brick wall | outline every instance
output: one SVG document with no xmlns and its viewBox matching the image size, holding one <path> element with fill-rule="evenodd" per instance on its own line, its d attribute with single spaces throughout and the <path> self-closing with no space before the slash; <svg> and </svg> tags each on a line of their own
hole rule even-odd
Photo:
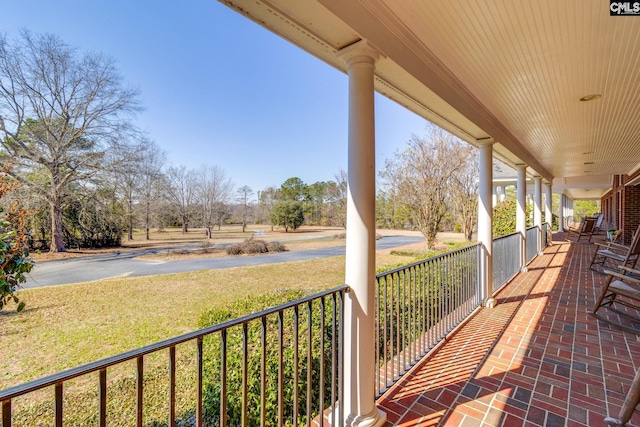
<svg viewBox="0 0 640 427">
<path fill-rule="evenodd" d="M 640 170 L 635 172 L 632 176 L 624 175 L 614 175 L 612 190 L 604 195 L 601 200 L 601 208 L 605 215 L 605 219 L 611 227 L 623 230 L 622 243 L 626 245 L 630 244 L 633 236 L 640 223 L 640 185 L 630 186 L 625 185 L 636 177 L 640 176 Z"/>
<path fill-rule="evenodd" d="M 640 223 L 640 185 L 635 186 L 626 187 L 625 192 L 624 230 L 625 244 L 630 244 L 632 237 Z"/>
</svg>

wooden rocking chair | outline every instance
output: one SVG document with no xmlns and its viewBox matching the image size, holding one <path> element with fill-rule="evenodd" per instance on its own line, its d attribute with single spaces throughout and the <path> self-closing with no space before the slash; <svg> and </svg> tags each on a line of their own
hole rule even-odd
<svg viewBox="0 0 640 427">
<path fill-rule="evenodd" d="M 580 239 L 585 236 L 588 237 L 588 241 L 590 241 L 596 229 L 597 218 L 593 217 L 587 217 L 576 227 L 570 226 L 567 231 L 567 240 L 570 240 L 571 234 L 576 234 L 577 236 L 576 242 L 579 242 Z"/>
<path fill-rule="evenodd" d="M 640 369 L 637 370 L 629 391 L 621 408 L 617 418 L 611 417 L 606 417 L 604 421 L 611 427 L 626 426 L 626 423 L 630 420 L 635 409 L 640 402 Z"/>
<path fill-rule="evenodd" d="M 640 335 L 640 330 L 615 322 L 611 318 L 599 315 L 598 312 L 601 308 L 605 308 L 640 324 L 640 318 L 633 315 L 640 315 L 640 271 L 628 267 L 620 266 L 620 272 L 605 270 L 605 272 L 608 276 L 600 295 L 595 304 L 592 313 L 596 318 L 617 328 L 631 333 Z"/>
<path fill-rule="evenodd" d="M 604 244 L 595 242 L 595 244 L 599 249 L 596 250 L 592 258 L 591 263 L 589 268 L 593 269 L 593 264 L 600 264 L 604 266 L 605 262 L 609 259 L 615 261 L 622 266 L 627 267 L 634 268 L 640 256 L 640 225 L 639 225 L 634 235 L 630 246 L 626 246 L 612 242 Z"/>
</svg>

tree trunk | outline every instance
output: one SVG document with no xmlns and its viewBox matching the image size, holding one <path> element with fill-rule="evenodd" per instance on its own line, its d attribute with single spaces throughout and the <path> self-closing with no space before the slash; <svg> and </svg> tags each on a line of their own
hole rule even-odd
<svg viewBox="0 0 640 427">
<path fill-rule="evenodd" d="M 182 234 L 184 234 L 188 233 L 188 223 L 186 215 L 183 215 L 182 218 Z"/>
<path fill-rule="evenodd" d="M 129 241 L 133 240 L 133 213 L 132 198 L 129 198 L 128 205 L 128 239 Z"/>
<path fill-rule="evenodd" d="M 64 244 L 62 228 L 62 213 L 60 196 L 54 190 L 53 199 L 50 204 L 51 210 L 52 227 L 51 232 L 51 239 L 50 252 L 67 252 Z"/>
<path fill-rule="evenodd" d="M 147 203 L 145 211 L 145 224 L 146 236 L 146 240 L 150 240 L 150 219 L 149 206 Z"/>
</svg>

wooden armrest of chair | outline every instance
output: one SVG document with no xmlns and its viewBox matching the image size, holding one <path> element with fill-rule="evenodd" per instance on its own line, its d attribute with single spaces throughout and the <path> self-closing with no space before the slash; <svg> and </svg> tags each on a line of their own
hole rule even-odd
<svg viewBox="0 0 640 427">
<path fill-rule="evenodd" d="M 640 284 L 640 278 L 636 278 L 632 276 L 628 276 L 620 272 L 612 270 L 606 269 L 604 269 L 604 273 L 610 276 L 623 280 L 628 280 Z M 629 270 L 635 273 L 636 273 L 640 274 L 640 271 L 621 266 L 618 267 L 622 270 Z"/>
<path fill-rule="evenodd" d="M 627 251 L 629 250 L 629 246 L 627 246 L 617 243 L 613 242 L 609 242 L 609 247 L 612 248 L 618 249 L 623 251 Z"/>
<path fill-rule="evenodd" d="M 599 243 L 601 242 L 592 242 L 596 245 L 600 247 L 596 250 L 610 250 L 616 252 L 620 252 L 621 254 L 625 254 L 629 251 L 629 247 L 613 242 Z"/>
<path fill-rule="evenodd" d="M 619 266 L 620 269 L 627 278 L 640 282 L 640 270 L 624 266 Z M 633 276 L 626 275 L 627 272 Z"/>
</svg>

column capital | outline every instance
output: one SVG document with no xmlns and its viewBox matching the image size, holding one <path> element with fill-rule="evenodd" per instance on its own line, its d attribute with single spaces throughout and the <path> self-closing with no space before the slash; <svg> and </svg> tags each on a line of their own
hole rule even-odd
<svg viewBox="0 0 640 427">
<path fill-rule="evenodd" d="M 347 66 L 354 64 L 352 63 L 364 62 L 373 64 L 378 61 L 380 57 L 384 57 L 377 48 L 365 39 L 361 39 L 361 40 L 343 48 L 338 51 L 337 56 L 344 61 Z"/>
<path fill-rule="evenodd" d="M 492 138 L 489 137 L 487 138 L 476 139 L 476 143 L 479 149 L 480 148 L 487 147 L 491 147 L 495 144 L 495 140 Z"/>
<path fill-rule="evenodd" d="M 527 170 L 525 169 L 529 166 L 525 164 L 516 164 L 515 166 L 516 170 Z"/>
</svg>

